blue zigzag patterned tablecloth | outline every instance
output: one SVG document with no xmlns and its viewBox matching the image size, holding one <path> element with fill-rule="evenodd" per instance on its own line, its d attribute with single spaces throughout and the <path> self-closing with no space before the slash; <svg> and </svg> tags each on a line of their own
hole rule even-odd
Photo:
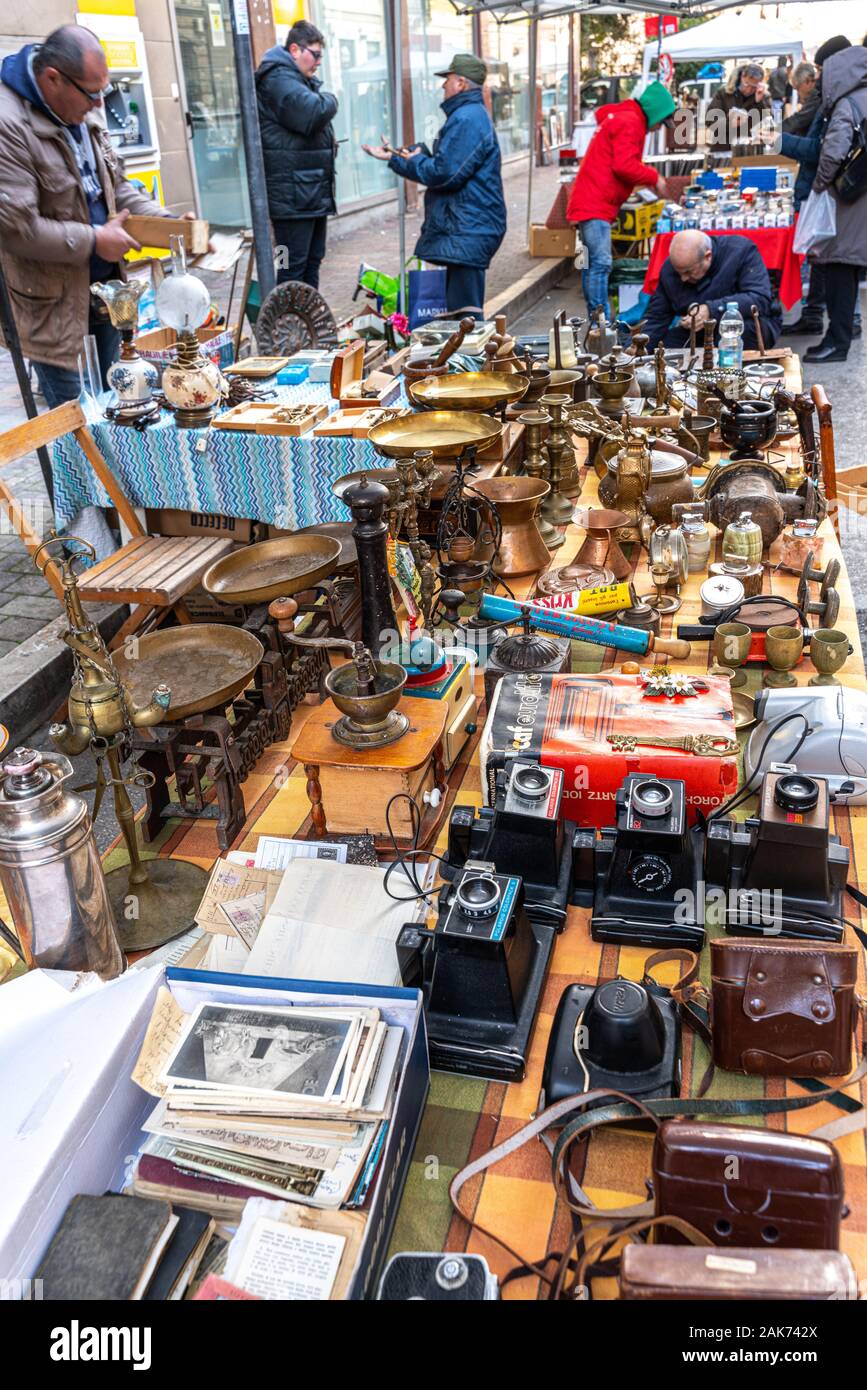
<svg viewBox="0 0 867 1390">
<path fill-rule="evenodd" d="M 172 416 L 164 411 L 158 423 L 141 432 L 100 419 L 90 424 L 91 434 L 130 502 L 135 506 L 217 513 L 266 522 L 283 529 L 298 529 L 314 524 L 349 520 L 348 509 L 330 493 L 332 483 L 350 471 L 387 465 L 367 440 L 317 437 L 310 433 L 297 437 L 264 436 L 242 431 L 177 429 Z M 55 522 L 59 530 L 67 528 L 86 505 L 112 505 L 71 434 L 58 440 L 52 450 Z M 306 384 L 275 388 L 274 403 L 326 402 L 335 407 L 326 384 Z"/>
</svg>

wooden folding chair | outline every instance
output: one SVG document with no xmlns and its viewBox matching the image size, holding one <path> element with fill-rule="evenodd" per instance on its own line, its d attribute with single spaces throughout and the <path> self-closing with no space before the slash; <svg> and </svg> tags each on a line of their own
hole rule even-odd
<svg viewBox="0 0 867 1390">
<path fill-rule="evenodd" d="M 823 485 L 829 511 L 838 541 L 840 538 L 835 453 L 831 404 L 823 386 L 817 384 L 812 387 L 811 395 L 818 414 L 820 430 L 819 440 Z"/>
<path fill-rule="evenodd" d="M 97 447 L 78 402 L 70 402 L 0 434 L 0 468 L 27 455 L 41 445 L 47 445 L 68 434 L 73 435 L 133 539 L 79 576 L 78 587 L 84 602 L 112 602 L 129 604 L 132 613 L 111 644 L 120 646 L 130 634 L 146 626 L 156 626 L 172 611 L 182 624 L 192 621 L 183 599 L 196 586 L 209 566 L 234 545 L 230 538 L 148 537 L 137 515 Z M 44 539 L 33 531 L 14 496 L 0 478 L 0 502 L 31 556 Z M 50 561 L 43 572 L 58 598 L 62 600 L 63 590 L 59 569 Z"/>
</svg>

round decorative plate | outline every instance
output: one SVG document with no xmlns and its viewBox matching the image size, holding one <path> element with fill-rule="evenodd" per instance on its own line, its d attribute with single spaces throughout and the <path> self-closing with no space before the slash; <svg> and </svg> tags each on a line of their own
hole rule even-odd
<svg viewBox="0 0 867 1390">
<path fill-rule="evenodd" d="M 277 285 L 266 298 L 260 309 L 255 326 L 255 334 L 260 354 L 273 356 L 290 355 L 305 349 L 334 347 L 337 341 L 337 325 L 331 310 L 318 291 L 301 282 L 289 281 Z"/>
</svg>

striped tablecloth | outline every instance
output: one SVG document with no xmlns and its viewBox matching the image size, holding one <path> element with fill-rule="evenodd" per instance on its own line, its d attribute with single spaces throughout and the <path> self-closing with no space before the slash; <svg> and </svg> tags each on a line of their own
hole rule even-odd
<svg viewBox="0 0 867 1390">
<path fill-rule="evenodd" d="M 178 429 L 171 414 L 164 411 L 158 423 L 141 432 L 100 419 L 89 425 L 95 441 L 133 506 L 213 513 L 266 522 L 283 529 L 299 529 L 313 524 L 348 520 L 347 508 L 330 493 L 332 483 L 349 472 L 384 464 L 367 440 L 313 436 L 312 432 L 298 437 L 265 436 L 243 431 Z M 58 440 L 51 451 L 57 529 L 68 528 L 83 507 L 112 505 L 75 440 L 70 434 Z M 275 403 L 332 402 L 327 384 L 307 384 L 275 388 Z"/>
</svg>

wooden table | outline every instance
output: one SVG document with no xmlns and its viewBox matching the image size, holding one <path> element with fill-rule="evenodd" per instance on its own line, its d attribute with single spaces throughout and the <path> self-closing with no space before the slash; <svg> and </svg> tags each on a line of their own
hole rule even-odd
<svg viewBox="0 0 867 1390">
<path fill-rule="evenodd" d="M 465 1223 L 453 1213 L 448 1196 L 448 1180 L 462 1165 L 516 1131 L 536 1111 L 545 1054 L 556 1005 L 564 989 L 575 980 L 590 984 L 620 975 L 635 981 L 642 978 L 647 949 L 592 942 L 587 909 L 569 908 L 566 930 L 558 937 L 532 1043 L 526 1079 L 515 1086 L 434 1072 L 432 1087 L 391 1247 L 397 1250 L 467 1249 L 484 1254 L 497 1274 L 504 1275 L 514 1262 L 494 1242 L 469 1234 Z M 570 1223 L 554 1196 L 547 1151 L 537 1142 L 468 1185 L 463 1200 L 482 1224 L 497 1232 L 529 1258 L 539 1260 L 547 1249 L 562 1249 Z M 290 749 L 315 768 L 333 711 L 304 704 L 295 712 L 289 740 L 266 751 L 244 785 L 249 818 L 233 847 L 254 851 L 260 835 L 305 836 L 313 832 L 306 768 L 290 756 Z M 613 1132 L 595 1135 L 588 1148 L 581 1182 L 593 1200 L 604 1207 L 643 1199 L 650 1166 L 650 1138 L 643 1135 Z M 854 1262 L 859 1279 L 867 1279 L 867 1147 L 863 1130 L 836 1141 L 843 1165 L 849 1216 L 843 1224 L 842 1248 Z M 218 855 L 214 827 L 205 822 L 169 823 L 160 850 L 209 867 Z M 832 827 L 851 851 L 850 881 L 867 889 L 867 808 L 835 808 Z M 455 801 L 477 806 L 482 804 L 476 735 L 448 775 L 442 811 L 447 815 Z M 838 676 L 844 686 L 867 689 L 852 592 L 844 564 L 838 582 L 842 608 L 837 625 L 846 632 L 855 650 Z M 717 1073 L 711 1095 L 781 1096 L 802 1094 L 794 1082 Z M 766 1120 L 768 1128 L 806 1134 L 840 1114 L 830 1103 Z M 687 1032 L 684 1039 L 683 1094 L 691 1094 L 706 1065 L 705 1048 Z M 704 575 L 687 579 L 680 613 L 663 623 L 663 635 L 670 635 L 679 623 L 696 623 L 700 610 L 699 588 Z M 623 657 L 607 649 L 575 644 L 574 669 L 592 671 L 620 666 Z M 797 577 L 777 569 L 778 542 L 765 573 L 764 591 L 796 598 Z M 503 1293 L 508 1300 L 540 1297 L 539 1280 L 529 1277 L 511 1283 Z M 573 559 L 584 536 L 579 528 L 570 526 L 565 545 L 551 558 L 558 567 Z M 713 660 L 709 644 L 696 644 L 684 669 L 705 672 Z M 829 520 L 819 528 L 825 542 L 825 561 L 842 555 Z M 596 474 L 585 476 L 579 506 L 593 506 L 598 498 Z M 639 590 L 650 588 L 643 550 L 634 570 Z M 794 357 L 787 364 L 787 388 L 800 389 L 799 364 Z M 602 1280 L 594 1288 L 598 1297 L 616 1297 L 614 1280 Z M 762 669 L 748 666 L 748 692 L 760 689 Z M 806 684 L 813 670 L 806 660 L 795 670 L 798 684 Z M 535 576 L 514 585 L 519 597 L 531 594 Z M 107 856 L 107 869 L 124 861 L 122 848 Z M 441 853 L 447 834 L 444 820 L 434 847 Z M 664 984 L 674 982 L 673 967 L 658 972 Z M 477 673 L 477 694 L 484 699 L 483 678 Z M 412 715 L 417 721 L 423 701 L 415 701 Z M 862 966 L 858 991 L 866 992 Z M 780 446 L 784 453 L 797 447 L 794 442 Z M 707 981 L 707 950 L 701 971 Z"/>
</svg>

